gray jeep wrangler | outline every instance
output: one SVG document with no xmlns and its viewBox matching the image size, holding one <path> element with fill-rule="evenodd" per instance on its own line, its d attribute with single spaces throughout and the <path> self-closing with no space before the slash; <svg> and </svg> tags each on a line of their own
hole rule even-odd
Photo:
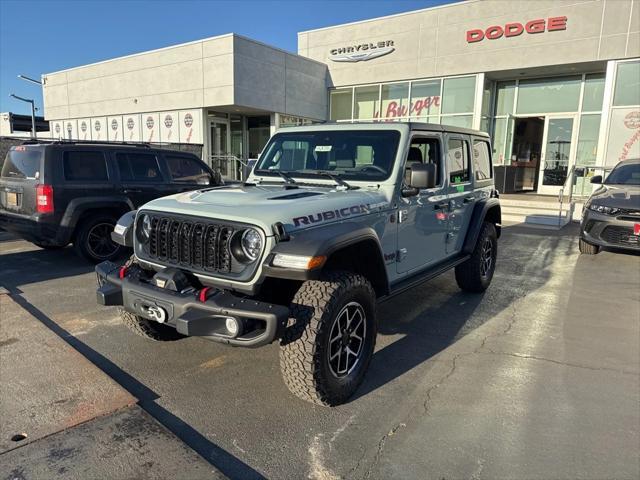
<svg viewBox="0 0 640 480">
<path fill-rule="evenodd" d="M 324 406 L 345 403 L 362 381 L 373 354 L 377 331 L 376 304 L 453 268 L 458 285 L 468 292 L 483 292 L 490 284 L 495 268 L 501 213 L 493 180 L 489 138 L 485 133 L 467 129 L 420 123 L 365 123 L 361 124 L 329 124 L 284 129 L 273 134 L 245 184 L 207 188 L 157 199 L 122 217 L 111 235 L 116 242 L 134 249 L 134 255 L 122 266 L 106 261 L 97 266 L 99 304 L 121 306 L 122 321 L 139 335 L 156 340 L 171 340 L 192 335 L 239 347 L 259 347 L 279 340 L 281 370 L 286 385 L 298 397 Z"/>
</svg>

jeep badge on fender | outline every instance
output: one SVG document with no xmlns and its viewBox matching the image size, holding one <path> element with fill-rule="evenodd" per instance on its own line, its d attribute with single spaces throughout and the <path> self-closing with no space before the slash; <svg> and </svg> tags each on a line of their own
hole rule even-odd
<svg viewBox="0 0 640 480">
<path fill-rule="evenodd" d="M 290 128 L 274 133 L 245 183 L 196 190 L 153 200 L 121 218 L 111 237 L 119 244 L 133 248 L 133 256 L 124 266 L 107 261 L 97 265 L 99 303 L 120 306 L 122 321 L 139 335 L 158 341 L 194 336 L 239 347 L 257 347 L 279 341 L 281 375 L 291 392 L 303 399 L 323 406 L 345 403 L 361 384 L 373 355 L 377 332 L 376 303 L 409 288 L 422 288 L 421 283 L 453 267 L 458 285 L 469 292 L 482 292 L 490 285 L 495 269 L 502 214 L 494 186 L 490 144 L 488 134 L 463 128 L 417 123 L 364 123 L 356 124 L 328 124 Z"/>
</svg>

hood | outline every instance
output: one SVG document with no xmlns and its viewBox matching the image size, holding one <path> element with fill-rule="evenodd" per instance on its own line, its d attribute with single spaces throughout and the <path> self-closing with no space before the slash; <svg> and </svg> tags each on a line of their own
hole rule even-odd
<svg viewBox="0 0 640 480">
<path fill-rule="evenodd" d="M 182 193 L 157 199 L 145 204 L 141 209 L 241 222 L 260 226 L 268 236 L 272 234 L 272 225 L 280 221 L 288 232 L 363 215 L 375 211 L 385 210 L 389 208 L 389 202 L 380 190 L 366 188 L 353 190 L 339 189 L 333 186 L 309 186 L 301 185 L 296 188 L 286 188 L 282 185 L 231 185 L 210 189 Z"/>
<path fill-rule="evenodd" d="M 624 209 L 640 210 L 640 186 L 634 185 L 603 185 L 595 191 L 594 191 L 589 201 L 599 205 Z"/>
</svg>

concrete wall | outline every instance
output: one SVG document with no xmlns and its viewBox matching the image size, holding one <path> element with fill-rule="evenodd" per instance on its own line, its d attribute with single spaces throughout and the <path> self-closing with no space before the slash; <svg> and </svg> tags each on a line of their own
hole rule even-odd
<svg viewBox="0 0 640 480">
<path fill-rule="evenodd" d="M 470 1 L 356 23 L 298 33 L 298 53 L 328 64 L 330 81 L 335 86 L 407 79 L 569 64 L 640 56 L 640 0 L 538 0 L 534 1 L 470 0 Z M 531 34 L 467 43 L 466 32 L 471 29 L 482 29 L 511 22 L 525 23 L 531 20 L 567 16 L 567 30 Z M 379 58 L 355 63 L 339 63 L 329 60 L 330 49 L 360 44 L 388 40 L 394 41 L 395 51 Z"/>
<path fill-rule="evenodd" d="M 43 76 L 45 116 L 47 120 L 77 119 L 81 118 L 235 105 L 315 118 L 324 118 L 326 114 L 326 66 L 233 34 L 222 36 L 128 56 L 49 74 Z"/>
<path fill-rule="evenodd" d="M 239 37 L 234 38 L 234 101 L 236 105 L 262 109 L 268 111 L 319 119 L 324 119 L 327 113 L 326 74 L 326 65 L 308 60 L 299 56 Z"/>
</svg>

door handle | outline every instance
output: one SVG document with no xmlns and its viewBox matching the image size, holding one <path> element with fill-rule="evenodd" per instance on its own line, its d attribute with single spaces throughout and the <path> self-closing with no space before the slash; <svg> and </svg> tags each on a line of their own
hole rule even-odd
<svg viewBox="0 0 640 480">
<path fill-rule="evenodd" d="M 468 204 L 468 203 L 472 203 L 475 199 L 474 197 L 466 197 L 463 199 L 463 203 Z"/>
<path fill-rule="evenodd" d="M 123 193 L 140 193 L 143 191 L 140 189 L 125 189 L 124 188 Z"/>
<path fill-rule="evenodd" d="M 439 210 L 444 209 L 448 207 L 448 203 L 446 201 L 445 203 L 441 203 L 437 204 L 434 205 L 434 210 Z"/>
</svg>

